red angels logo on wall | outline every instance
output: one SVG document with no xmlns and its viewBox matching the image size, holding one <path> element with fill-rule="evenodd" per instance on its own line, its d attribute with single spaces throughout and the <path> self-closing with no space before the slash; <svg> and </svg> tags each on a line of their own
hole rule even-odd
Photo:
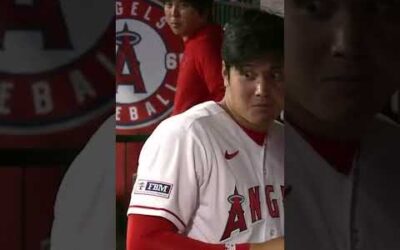
<svg viewBox="0 0 400 250">
<path fill-rule="evenodd" d="M 124 1 L 117 1 L 116 6 L 117 17 L 116 26 L 116 71 L 117 87 L 116 100 L 117 104 L 116 111 L 117 129 L 120 134 L 136 134 L 145 131 L 149 133 L 156 124 L 170 114 L 172 108 L 179 62 L 181 57 L 182 45 L 180 39 L 173 34 L 166 23 L 162 6 L 153 2 L 142 0 L 137 1 L 128 0 Z"/>
<path fill-rule="evenodd" d="M 0 135 L 41 135 L 74 129 L 95 119 L 109 111 L 114 106 L 114 52 L 113 48 L 114 36 L 114 13 L 108 8 L 114 4 L 113 0 L 91 1 L 70 0 L 72 1 L 46 0 L 36 1 L 0 0 Z"/>
</svg>

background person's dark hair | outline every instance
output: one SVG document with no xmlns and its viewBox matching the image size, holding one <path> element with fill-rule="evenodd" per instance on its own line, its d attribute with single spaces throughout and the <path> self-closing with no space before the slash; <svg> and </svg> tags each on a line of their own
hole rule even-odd
<svg viewBox="0 0 400 250">
<path fill-rule="evenodd" d="M 275 52 L 279 55 L 283 56 L 284 46 L 284 22 L 282 18 L 262 11 L 253 10 L 245 11 L 242 16 L 232 21 L 225 26 L 224 38 L 222 48 L 222 58 L 228 71 L 231 66 L 239 68 L 244 64 L 250 61 L 256 60 L 264 56 L 270 52 Z"/>
<path fill-rule="evenodd" d="M 192 6 L 200 15 L 206 14 L 205 13 L 209 15 L 209 20 L 212 13 L 213 0 L 182 0 L 180 1 L 185 2 Z M 163 3 L 172 2 L 172 0 L 163 0 Z"/>
</svg>

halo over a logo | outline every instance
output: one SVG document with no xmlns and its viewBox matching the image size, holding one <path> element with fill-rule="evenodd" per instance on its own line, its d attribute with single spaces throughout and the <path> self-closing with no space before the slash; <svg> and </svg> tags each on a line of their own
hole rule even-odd
<svg viewBox="0 0 400 250">
<path fill-rule="evenodd" d="M 0 134 L 5 135 L 31 135 L 57 132 L 78 127 L 102 115 L 114 105 L 114 64 L 113 59 L 114 13 L 109 8 L 114 5 L 114 0 L 92 1 L 68 0 L 44 0 L 40 1 L 28 0 L 23 1 L 13 0 L 1 0 L 0 5 Z"/>
<path fill-rule="evenodd" d="M 172 109 L 175 92 L 176 81 L 182 46 L 180 39 L 171 32 L 166 22 L 162 8 L 156 4 L 142 0 L 143 1 L 117 1 L 116 42 L 116 71 L 117 87 L 116 100 L 117 104 L 116 111 L 117 129 L 122 130 L 131 131 L 148 127 L 155 124 L 159 121 L 168 116 Z"/>
</svg>

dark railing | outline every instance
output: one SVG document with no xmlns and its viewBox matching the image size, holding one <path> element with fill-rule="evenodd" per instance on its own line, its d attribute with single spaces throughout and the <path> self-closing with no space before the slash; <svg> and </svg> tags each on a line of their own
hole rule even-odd
<svg viewBox="0 0 400 250">
<path fill-rule="evenodd" d="M 214 22 L 218 23 L 222 25 L 223 25 L 231 20 L 231 19 L 236 17 L 242 14 L 245 10 L 250 9 L 258 9 L 260 8 L 260 4 L 258 0 L 238 0 L 234 1 L 230 0 L 215 0 L 214 3 L 213 12 L 213 16 Z"/>
</svg>

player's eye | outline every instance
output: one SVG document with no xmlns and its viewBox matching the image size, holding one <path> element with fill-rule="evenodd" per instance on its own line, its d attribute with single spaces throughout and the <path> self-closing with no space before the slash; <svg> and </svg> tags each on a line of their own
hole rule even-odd
<svg viewBox="0 0 400 250">
<path fill-rule="evenodd" d="M 255 76 L 254 72 L 247 70 L 245 70 L 241 72 L 241 74 L 245 79 L 246 80 L 254 80 L 256 78 L 256 74 Z"/>
<path fill-rule="evenodd" d="M 275 81 L 282 81 L 284 80 L 284 76 L 282 71 L 280 70 L 275 70 L 277 71 L 272 71 L 271 74 L 271 79 L 273 79 Z"/>
<path fill-rule="evenodd" d="M 318 19 L 327 19 L 332 16 L 334 9 L 334 5 L 331 1 L 327 0 L 295 0 L 296 5 L 301 9 L 302 9 L 305 14 Z"/>
<path fill-rule="evenodd" d="M 179 4 L 180 8 L 190 8 L 191 6 L 188 2 L 184 1 L 181 1 Z"/>
</svg>

